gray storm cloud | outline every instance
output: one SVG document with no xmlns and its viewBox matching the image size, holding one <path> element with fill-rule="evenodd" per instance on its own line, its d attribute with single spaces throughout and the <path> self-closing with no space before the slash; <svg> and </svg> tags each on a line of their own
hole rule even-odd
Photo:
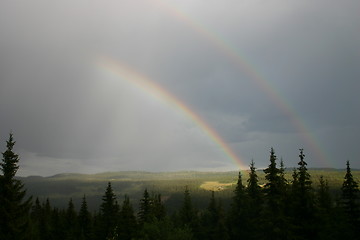
<svg viewBox="0 0 360 240">
<path fill-rule="evenodd" d="M 269 148 L 273 146 L 289 167 L 295 166 L 299 148 L 304 146 L 309 167 L 344 167 L 346 160 L 350 160 L 353 167 L 360 167 L 357 139 L 360 134 L 360 115 L 358 93 L 360 86 L 360 33 L 358 29 L 360 3 L 356 1 L 232 1 L 116 1 L 63 1 L 55 3 L 39 0 L 29 1 L 1 1 L 0 6 L 0 137 L 4 149 L 6 136 L 11 129 L 15 134 L 17 150 L 21 153 L 21 175 L 49 175 L 61 172 L 96 172 L 114 170 L 144 170 L 159 171 L 193 169 L 234 169 L 238 167 L 201 128 L 177 108 L 168 104 L 165 99 L 155 99 L 148 91 L 137 88 L 130 81 L 106 72 L 97 65 L 98 58 L 104 56 L 124 62 L 140 73 L 162 86 L 201 116 L 229 145 L 242 158 L 245 165 L 253 158 L 259 168 L 267 165 Z M 314 150 L 323 152 L 327 156 L 326 163 L 316 159 L 316 153 L 301 136 L 288 113 L 278 106 L 267 92 L 215 43 L 211 37 L 220 38 L 257 72 L 290 108 L 304 125 L 318 147 Z"/>
</svg>

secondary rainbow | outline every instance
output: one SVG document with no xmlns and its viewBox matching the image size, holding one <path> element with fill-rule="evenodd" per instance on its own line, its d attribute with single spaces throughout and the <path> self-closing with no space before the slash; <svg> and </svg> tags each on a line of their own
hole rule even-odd
<svg viewBox="0 0 360 240">
<path fill-rule="evenodd" d="M 117 60 L 112 59 L 107 57 L 102 57 L 98 59 L 98 66 L 107 71 L 109 71 L 122 79 L 127 81 L 146 92 L 146 93 L 158 98 L 162 101 L 164 101 L 171 105 L 175 108 L 178 109 L 190 119 L 197 124 L 200 128 L 212 141 L 216 143 L 225 154 L 229 158 L 241 169 L 245 169 L 246 167 L 243 160 L 239 157 L 216 131 L 212 128 L 197 114 L 188 106 L 186 105 L 175 96 L 158 84 L 147 77 L 134 70 L 125 64 Z"/>
<path fill-rule="evenodd" d="M 186 24 L 192 29 L 200 35 L 201 35 L 214 45 L 217 49 L 229 58 L 235 66 L 239 68 L 239 70 L 249 76 L 251 79 L 288 118 L 307 146 L 315 155 L 315 157 L 328 167 L 329 165 L 326 155 L 313 135 L 304 122 L 294 109 L 286 100 L 282 98 L 280 93 L 273 87 L 269 83 L 252 65 L 246 59 L 239 51 L 218 34 L 200 23 L 199 21 L 196 21 L 178 7 L 162 0 L 148 0 L 157 5 L 170 15 L 178 19 L 182 22 Z"/>
</svg>

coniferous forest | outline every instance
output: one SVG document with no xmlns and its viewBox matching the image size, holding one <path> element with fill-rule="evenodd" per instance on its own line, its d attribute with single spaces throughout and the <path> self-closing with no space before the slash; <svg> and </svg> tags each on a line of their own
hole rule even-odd
<svg viewBox="0 0 360 240">
<path fill-rule="evenodd" d="M 225 208 L 221 198 L 218 198 L 216 192 L 209 191 L 209 205 L 204 209 L 197 209 L 193 203 L 191 191 L 185 187 L 181 206 L 172 213 L 168 213 L 161 193 L 150 193 L 147 189 L 143 189 L 143 195 L 139 202 L 131 202 L 129 197 L 125 195 L 124 199 L 118 199 L 109 181 L 96 212 L 89 210 L 85 194 L 78 211 L 70 198 L 66 208 L 53 207 L 50 200 L 41 201 L 26 194 L 26 186 L 15 176 L 19 167 L 19 157 L 13 150 L 15 142 L 11 133 L 0 163 L 0 240 L 18 240 L 25 239 L 40 240 L 59 239 L 64 240 L 77 239 L 82 240 L 139 239 L 170 240 L 191 239 L 195 240 L 208 239 L 236 240 L 241 239 L 267 239 L 271 240 L 284 239 L 304 240 L 309 239 L 360 239 L 360 208 L 358 183 L 352 174 L 349 160 L 347 163 L 339 198 L 330 193 L 328 181 L 323 177 L 313 180 L 308 170 L 304 151 L 300 148 L 298 166 L 293 170 L 291 179 L 286 178 L 283 160 L 278 161 L 275 151 L 271 148 L 268 167 L 264 171 L 266 183 L 260 185 L 255 163 L 251 162 L 247 180 L 243 181 L 243 174 L 239 172 L 237 183 L 232 195 L 230 207 Z M 314 186 L 314 181 L 319 181 L 320 185 Z"/>
</svg>

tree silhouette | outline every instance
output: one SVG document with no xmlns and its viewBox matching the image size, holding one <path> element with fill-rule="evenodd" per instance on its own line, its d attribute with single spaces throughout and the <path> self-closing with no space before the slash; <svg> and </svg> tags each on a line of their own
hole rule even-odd
<svg viewBox="0 0 360 240">
<path fill-rule="evenodd" d="M 139 222 L 140 224 L 144 224 L 146 222 L 150 222 L 153 220 L 152 217 L 152 200 L 147 189 L 145 189 L 143 194 L 143 198 L 141 200 L 140 198 L 140 203 L 138 216 Z"/>
<path fill-rule="evenodd" d="M 18 168 L 19 157 L 13 150 L 15 143 L 12 132 L 11 134 L 10 132 L 8 141 L 6 141 L 6 150 L 2 153 L 3 157 L 0 166 L 1 175 L 0 176 L 0 239 L 15 240 L 21 240 L 27 237 L 29 226 L 29 213 L 31 206 L 31 197 L 25 199 L 26 191 L 22 182 L 15 178 Z"/>
<path fill-rule="evenodd" d="M 138 228 L 137 227 L 137 223 L 133 208 L 127 195 L 126 194 L 120 211 L 119 223 L 118 234 L 120 239 L 127 240 L 133 239 L 136 234 Z"/>
<path fill-rule="evenodd" d="M 108 182 L 108 185 L 106 189 L 105 194 L 102 198 L 102 203 L 100 207 L 100 218 L 102 234 L 103 237 L 112 237 L 113 234 L 117 225 L 118 219 L 119 208 L 118 204 L 116 200 L 116 196 L 114 193 L 110 182 Z"/>
<path fill-rule="evenodd" d="M 358 184 L 354 179 L 351 170 L 349 161 L 347 161 L 347 166 L 343 184 L 341 189 L 342 193 L 341 198 L 341 203 L 344 210 L 348 218 L 349 223 L 352 227 L 358 236 L 359 232 L 360 211 L 359 206 L 359 191 Z"/>
<path fill-rule="evenodd" d="M 92 225 L 91 221 L 92 221 L 90 212 L 89 212 L 85 195 L 84 195 L 82 199 L 82 201 L 78 216 L 79 233 L 79 238 L 83 240 L 87 240 L 91 239 L 92 235 Z"/>
</svg>

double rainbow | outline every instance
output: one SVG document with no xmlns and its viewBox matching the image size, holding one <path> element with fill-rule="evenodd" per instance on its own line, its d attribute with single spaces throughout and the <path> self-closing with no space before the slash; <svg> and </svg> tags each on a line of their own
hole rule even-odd
<svg viewBox="0 0 360 240">
<path fill-rule="evenodd" d="M 290 121 L 298 133 L 308 149 L 315 154 L 315 158 L 328 168 L 329 165 L 325 152 L 321 148 L 319 143 L 306 125 L 304 121 L 295 110 L 267 80 L 255 69 L 253 65 L 246 61 L 246 57 L 222 37 L 214 31 L 197 21 L 178 7 L 168 1 L 160 0 L 148 0 L 156 5 L 165 12 L 188 26 L 195 32 L 200 35 L 213 45 L 217 50 L 223 54 L 243 73 L 250 77 L 251 79 L 283 113 Z"/>
<path fill-rule="evenodd" d="M 212 128 L 195 112 L 188 106 L 186 105 L 175 96 L 154 81 L 134 70 L 125 64 L 117 60 L 116 61 L 110 58 L 101 57 L 103 58 L 99 58 L 97 65 L 102 69 L 106 71 L 110 72 L 114 74 L 118 77 L 129 82 L 140 89 L 142 89 L 145 93 L 150 94 L 154 97 L 158 98 L 162 101 L 166 102 L 182 112 L 186 116 L 194 122 L 212 141 L 216 143 L 229 159 L 231 159 L 241 169 L 245 169 L 246 167 L 243 160 L 238 156 L 234 152 L 231 148 L 217 132 Z"/>
</svg>

